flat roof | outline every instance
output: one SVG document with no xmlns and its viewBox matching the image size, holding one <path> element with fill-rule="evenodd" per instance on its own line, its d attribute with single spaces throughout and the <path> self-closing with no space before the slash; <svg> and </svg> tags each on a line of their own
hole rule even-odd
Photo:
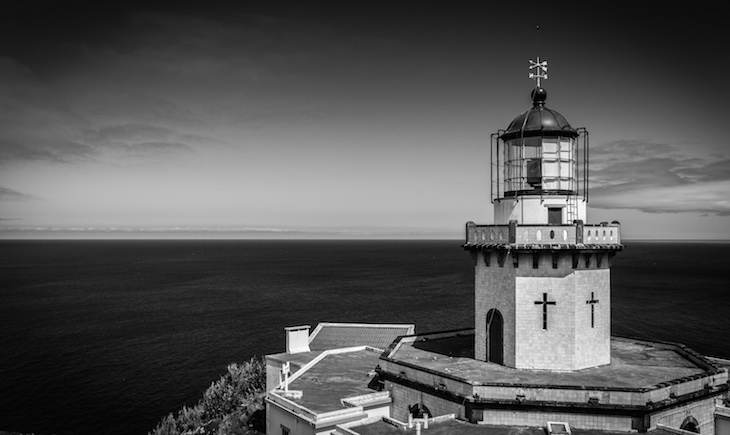
<svg viewBox="0 0 730 435">
<path fill-rule="evenodd" d="M 367 348 L 362 350 L 335 353 L 327 355 L 289 384 L 289 389 L 302 391 L 302 397 L 298 399 L 289 399 L 301 406 L 318 413 L 328 412 L 343 409 L 340 399 L 377 392 L 367 386 L 374 377 L 374 369 L 378 363 L 381 353 Z"/>
<path fill-rule="evenodd" d="M 463 379 L 469 382 L 477 382 L 485 385 L 502 384 L 508 385 L 573 386 L 605 388 L 649 388 L 661 383 L 689 376 L 707 373 L 704 369 L 674 350 L 679 347 L 613 337 L 611 341 L 611 364 L 576 371 L 562 372 L 543 370 L 516 369 L 496 364 L 473 359 L 473 333 L 410 342 L 403 339 L 400 346 L 388 357 L 396 363 L 404 363 Z"/>
</svg>

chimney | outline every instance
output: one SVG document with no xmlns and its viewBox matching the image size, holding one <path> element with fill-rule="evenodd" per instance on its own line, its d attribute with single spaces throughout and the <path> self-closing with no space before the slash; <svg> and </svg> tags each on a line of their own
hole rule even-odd
<svg viewBox="0 0 730 435">
<path fill-rule="evenodd" d="M 284 328 L 286 332 L 286 352 L 291 354 L 310 351 L 309 344 L 309 337 L 310 325 L 300 325 L 302 326 L 286 327 Z"/>
</svg>

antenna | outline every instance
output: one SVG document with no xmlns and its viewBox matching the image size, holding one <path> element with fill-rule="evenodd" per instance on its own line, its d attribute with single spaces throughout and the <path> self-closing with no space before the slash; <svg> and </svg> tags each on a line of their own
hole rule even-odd
<svg viewBox="0 0 730 435">
<path fill-rule="evenodd" d="M 537 38 L 537 49 L 538 55 L 535 62 L 531 58 L 529 61 L 531 65 L 529 68 L 530 70 L 534 69 L 536 72 L 529 72 L 529 79 L 536 79 L 536 88 L 539 88 L 541 85 L 541 79 L 547 79 L 548 63 L 547 61 L 540 61 L 539 53 L 540 49 L 540 26 L 538 25 L 536 26 Z"/>
</svg>

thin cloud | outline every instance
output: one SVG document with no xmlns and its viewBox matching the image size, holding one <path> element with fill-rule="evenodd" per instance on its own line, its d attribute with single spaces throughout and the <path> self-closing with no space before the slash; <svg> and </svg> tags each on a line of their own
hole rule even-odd
<svg viewBox="0 0 730 435">
<path fill-rule="evenodd" d="M 682 175 L 693 179 L 700 182 L 708 182 L 715 181 L 730 180 L 730 159 L 720 159 L 720 160 L 712 162 L 700 167 L 684 168 L 682 170 Z"/>
<path fill-rule="evenodd" d="M 709 215 L 730 216 L 730 202 L 727 197 L 730 190 L 730 181 L 725 181 L 689 184 L 681 186 L 674 186 L 643 188 L 639 186 L 624 186 L 617 190 L 600 189 L 591 196 L 591 205 L 596 208 L 617 209 L 636 209 L 649 213 L 679 213 L 683 212 L 702 213 Z"/>
<path fill-rule="evenodd" d="M 125 82 L 129 87 L 119 87 L 112 84 L 116 79 L 103 78 L 91 83 L 81 83 L 74 81 L 63 84 L 63 94 L 67 100 L 78 112 L 91 121 L 98 127 L 132 124 L 142 125 L 146 124 L 179 130 L 188 129 L 205 128 L 206 124 L 202 116 L 190 109 L 160 97 L 149 94 L 134 88 L 140 84 L 132 81 Z"/>
<path fill-rule="evenodd" d="M 0 201 L 8 201 L 27 200 L 32 198 L 32 196 L 7 188 L 0 186 Z M 6 218 L 2 220 L 12 220 L 12 218 Z"/>
<path fill-rule="evenodd" d="M 668 144 L 656 143 L 634 140 L 619 140 L 601 145 L 591 150 L 591 157 L 598 157 L 599 161 L 614 160 L 632 160 L 660 155 L 678 155 L 673 146 Z"/>
<path fill-rule="evenodd" d="M 211 17 L 171 12 L 148 12 L 138 11 L 130 17 L 128 36 L 121 43 L 115 60 L 129 70 L 150 74 L 163 74 L 168 77 L 197 79 L 202 76 L 208 77 L 212 75 L 226 83 L 230 81 L 255 83 L 276 81 L 311 65 L 312 61 L 321 57 L 324 50 L 342 46 L 338 51 L 345 52 L 346 48 L 328 31 L 318 26 L 282 17 L 265 16 L 253 14 L 237 14 L 233 17 L 222 15 Z"/>
<path fill-rule="evenodd" d="M 127 124 L 108 125 L 96 130 L 88 130 L 84 132 L 84 140 L 88 143 L 98 145 L 128 144 L 143 143 L 162 143 L 166 142 L 171 144 L 196 144 L 200 145 L 213 144 L 226 144 L 226 142 L 215 138 L 196 134 L 184 133 L 171 128 L 156 125 L 140 123 L 125 123 Z"/>
<path fill-rule="evenodd" d="M 333 125 L 351 121 L 356 119 L 356 114 L 353 108 L 333 107 L 327 107 L 325 108 L 318 108 L 294 110 L 295 109 L 271 110 L 266 111 L 251 109 L 235 112 L 231 111 L 227 113 L 223 112 L 224 116 L 231 118 L 231 123 L 240 126 L 244 126 L 249 129 L 258 130 L 273 130 L 282 128 L 299 127 L 309 125 L 317 125 L 323 122 L 329 123 Z"/>
<path fill-rule="evenodd" d="M 95 131 L 86 131 L 87 140 L 98 143 L 120 141 L 140 141 L 152 139 L 165 140 L 172 137 L 176 134 L 173 130 L 163 127 L 145 124 L 124 124 L 118 125 L 106 126 Z"/>
<path fill-rule="evenodd" d="M 194 153 L 196 147 L 225 143 L 219 140 L 189 131 L 203 125 L 203 121 L 192 112 L 163 99 L 148 96 L 132 91 L 95 93 L 95 89 L 61 89 L 46 84 L 35 76 L 30 69 L 12 59 L 0 57 L 0 151 L 0 163 L 8 165 L 17 162 L 41 162 L 70 164 L 85 163 L 115 163 L 119 160 L 143 158 L 147 154 L 163 162 L 166 153 L 173 157 Z"/>
<path fill-rule="evenodd" d="M 103 127 L 97 130 L 88 130 L 84 132 L 84 140 L 93 146 L 132 151 L 136 154 L 142 153 L 148 150 L 156 153 L 166 150 L 174 151 L 178 150 L 193 151 L 191 146 L 179 140 L 182 135 L 172 129 L 146 124 L 124 124 Z"/>
<path fill-rule="evenodd" d="M 55 162 L 63 162 L 94 159 L 94 150 L 77 140 L 72 132 L 88 124 L 85 119 L 67 107 L 51 87 L 47 86 L 33 74 L 32 70 L 11 59 L 0 56 L 0 152 L 0 163 L 12 160 L 47 160 Z"/>
<path fill-rule="evenodd" d="M 147 157 L 152 154 L 161 155 L 172 153 L 183 153 L 194 154 L 195 152 L 193 148 L 185 143 L 175 142 L 144 142 L 140 143 L 132 144 L 124 146 L 124 150 L 131 155 L 138 157 Z"/>
<path fill-rule="evenodd" d="M 591 206 L 598 208 L 615 209 L 636 209 L 650 213 L 674 213 L 689 212 L 723 216 L 730 215 L 730 201 L 727 196 L 730 189 L 730 159 L 711 161 L 695 157 L 689 157 L 679 152 L 672 145 L 637 141 L 617 141 L 596 148 L 591 154 Z"/>
<path fill-rule="evenodd" d="M 26 137 L 10 138 L 4 138 L 0 137 L 0 162 L 23 161 L 43 161 L 55 163 L 73 163 L 95 161 L 98 153 L 93 148 L 81 143 L 65 140 L 58 138 L 51 138 L 36 134 L 30 134 Z"/>
</svg>

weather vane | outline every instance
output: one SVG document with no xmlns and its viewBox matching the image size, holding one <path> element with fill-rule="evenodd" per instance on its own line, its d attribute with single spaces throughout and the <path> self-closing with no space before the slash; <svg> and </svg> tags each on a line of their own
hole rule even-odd
<svg viewBox="0 0 730 435">
<path fill-rule="evenodd" d="M 529 79 L 536 79 L 536 84 L 538 88 L 541 86 L 540 79 L 547 79 L 548 77 L 547 73 L 548 69 L 547 65 L 548 65 L 547 61 L 540 61 L 539 54 L 536 61 L 533 61 L 531 58 L 529 61 L 531 65 L 529 68 L 530 70 L 534 69 L 535 72 L 529 72 Z M 540 25 L 536 26 L 538 42 L 538 54 L 539 52 L 539 35 Z"/>
<path fill-rule="evenodd" d="M 535 72 L 529 72 L 529 79 L 536 79 L 537 88 L 541 85 L 540 79 L 548 79 L 547 71 L 548 69 L 547 65 L 548 65 L 547 61 L 540 61 L 540 57 L 538 56 L 536 61 L 531 60 L 529 61 L 531 65 L 529 68 L 530 70 L 535 69 Z"/>
</svg>

